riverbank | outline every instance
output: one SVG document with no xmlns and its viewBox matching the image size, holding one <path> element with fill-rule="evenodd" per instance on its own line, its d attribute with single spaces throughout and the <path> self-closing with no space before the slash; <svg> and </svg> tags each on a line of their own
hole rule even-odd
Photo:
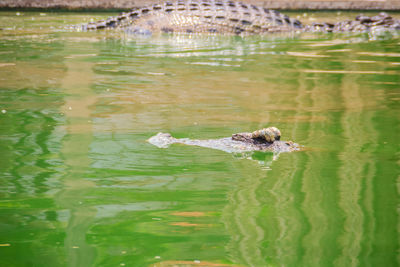
<svg viewBox="0 0 400 267">
<path fill-rule="evenodd" d="M 137 1 L 123 0 L 83 0 L 79 1 L 75 0 L 71 0 L 67 1 L 63 0 L 2 0 L 0 3 L 0 9 L 51 9 L 74 10 L 120 10 L 129 9 L 136 7 L 144 6 L 150 3 L 159 2 L 152 0 L 141 0 Z M 393 1 L 371 0 L 373 1 L 349 0 L 336 1 L 330 0 L 322 0 L 318 1 L 310 0 L 297 1 L 293 0 L 272 1 L 242 0 L 244 2 L 261 5 L 272 9 L 291 10 L 400 10 L 400 1 Z"/>
</svg>

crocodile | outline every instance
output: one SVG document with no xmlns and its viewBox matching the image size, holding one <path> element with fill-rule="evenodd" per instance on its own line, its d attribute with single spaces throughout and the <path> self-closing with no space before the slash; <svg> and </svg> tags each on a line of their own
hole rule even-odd
<svg viewBox="0 0 400 267">
<path fill-rule="evenodd" d="M 238 133 L 231 135 L 233 136 L 217 139 L 211 139 L 203 140 L 184 138 L 175 138 L 170 134 L 161 132 L 150 138 L 146 141 L 160 148 L 166 148 L 175 143 L 197 146 L 215 149 L 231 153 L 238 153 L 258 151 L 279 153 L 286 152 L 298 151 L 302 148 L 300 145 L 291 141 L 280 141 L 281 134 L 280 130 L 275 127 L 270 127 L 251 132 Z"/>
<path fill-rule="evenodd" d="M 190 33 L 211 33 L 233 35 L 249 35 L 282 32 L 362 32 L 378 30 L 390 31 L 393 30 L 400 30 L 400 21 L 383 12 L 378 15 L 372 17 L 360 15 L 353 20 L 340 21 L 336 23 L 314 23 L 310 25 L 304 25 L 298 20 L 287 16 L 277 11 L 265 8 L 260 6 L 229 0 L 179 0 L 175 2 L 168 1 L 141 7 L 135 8 L 128 12 L 121 13 L 119 16 L 110 17 L 107 19 L 83 25 L 78 29 L 85 31 L 89 30 L 112 29 L 120 29 L 128 33 L 147 34 L 158 32 L 173 33 L 171 32 Z"/>
<path fill-rule="evenodd" d="M 265 32 L 286 32 L 303 28 L 302 24 L 297 19 L 293 19 L 279 12 L 254 5 L 246 4 L 229 0 L 193 0 L 179 1 L 175 2 L 165 2 L 131 10 L 115 17 L 111 17 L 105 20 L 87 24 L 83 26 L 83 30 L 110 29 L 120 28 L 128 32 L 163 32 L 208 33 L 237 34 L 247 33 L 248 34 L 257 34 Z"/>
</svg>

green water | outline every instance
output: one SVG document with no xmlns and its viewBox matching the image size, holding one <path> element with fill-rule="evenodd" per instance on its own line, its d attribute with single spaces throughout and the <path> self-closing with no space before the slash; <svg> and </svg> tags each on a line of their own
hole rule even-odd
<svg viewBox="0 0 400 267">
<path fill-rule="evenodd" d="M 340 266 L 399 266 L 399 157 L 400 37 L 307 35 L 241 38 L 231 37 L 176 35 L 145 37 L 119 36 L 113 33 L 83 33 L 62 31 L 59 27 L 107 15 L 75 13 L 29 13 L 1 12 L 0 17 L 0 159 L 0 249 L 1 266 Z M 221 138 L 237 132 L 251 131 L 272 125 L 278 127 L 286 140 L 292 140 L 304 146 L 304 151 L 282 154 L 274 161 L 272 154 L 234 155 L 216 150 L 177 144 L 163 150 L 144 141 L 158 132 L 171 132 L 175 137 L 204 138 Z"/>
</svg>

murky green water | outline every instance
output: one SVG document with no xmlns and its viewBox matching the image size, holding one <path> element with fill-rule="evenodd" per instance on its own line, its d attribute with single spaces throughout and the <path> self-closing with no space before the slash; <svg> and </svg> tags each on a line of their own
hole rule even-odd
<svg viewBox="0 0 400 267">
<path fill-rule="evenodd" d="M 2 266 L 336 266 L 399 266 L 399 151 L 400 41 L 399 37 L 368 40 L 368 36 L 329 36 L 325 35 L 258 38 L 203 36 L 156 36 L 149 38 L 115 36 L 111 33 L 82 33 L 59 31 L 58 27 L 87 20 L 92 14 L 28 13 L 2 12 L 0 16 L 0 91 L 0 254 Z M 243 131 L 249 131 L 272 125 L 282 129 L 283 139 L 295 141 L 305 146 L 305 151 L 281 155 L 274 162 L 270 153 L 260 153 L 244 157 L 206 148 L 174 145 L 167 149 L 160 149 L 144 141 L 161 130 L 177 137 L 217 138 Z M 96 18 L 106 15 L 94 14 Z"/>
</svg>

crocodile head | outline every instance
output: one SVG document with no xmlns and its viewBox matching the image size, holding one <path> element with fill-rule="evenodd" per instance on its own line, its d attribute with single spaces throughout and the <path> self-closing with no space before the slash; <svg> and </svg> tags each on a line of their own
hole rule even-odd
<svg viewBox="0 0 400 267">
<path fill-rule="evenodd" d="M 269 128 L 265 128 L 253 132 L 251 137 L 254 139 L 261 139 L 266 141 L 270 143 L 280 140 L 281 134 L 280 130 L 275 127 L 267 127 Z"/>
</svg>

